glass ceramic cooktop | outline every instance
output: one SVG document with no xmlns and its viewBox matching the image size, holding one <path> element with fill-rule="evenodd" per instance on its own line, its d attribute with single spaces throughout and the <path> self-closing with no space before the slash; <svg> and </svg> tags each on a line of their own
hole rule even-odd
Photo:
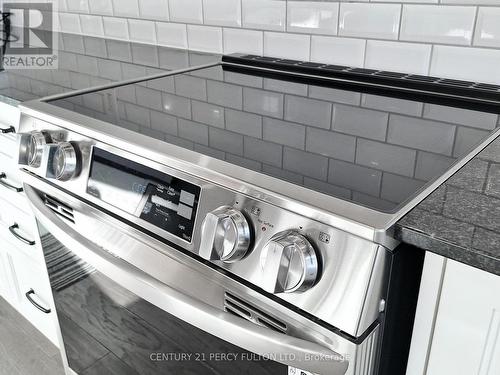
<svg viewBox="0 0 500 375">
<path fill-rule="evenodd" d="M 288 77 L 251 75 L 217 66 L 187 73 L 56 100 L 51 103 L 203 154 L 235 164 L 333 196 L 352 201 L 381 211 L 392 212 L 414 196 L 426 185 L 438 177 L 456 161 L 464 156 L 498 126 L 498 115 L 494 114 L 384 96 L 339 89 L 335 84 L 309 80 L 307 84 Z"/>
</svg>

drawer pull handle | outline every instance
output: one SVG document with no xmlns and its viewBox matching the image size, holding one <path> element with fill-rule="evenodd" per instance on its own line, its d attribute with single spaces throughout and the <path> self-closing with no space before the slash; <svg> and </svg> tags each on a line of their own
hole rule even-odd
<svg viewBox="0 0 500 375">
<path fill-rule="evenodd" d="M 31 246 L 35 244 L 35 241 L 26 239 L 18 233 L 17 234 L 17 229 L 19 229 L 19 225 L 16 223 L 9 227 L 9 230 L 15 238 L 24 243 Z"/>
<path fill-rule="evenodd" d="M 4 181 L 3 180 L 7 178 L 6 174 L 2 172 L 0 174 L 0 185 L 1 185 L 10 190 L 17 192 L 22 192 L 23 190 L 23 188 L 21 187 L 17 187 L 8 183 Z"/>
<path fill-rule="evenodd" d="M 34 306 L 41 311 L 46 314 L 49 314 L 51 311 L 51 309 L 46 308 L 42 306 L 34 300 L 31 296 L 31 295 L 35 295 L 35 291 L 32 289 L 29 290 L 29 291 L 25 293 L 25 295 L 29 302 Z"/>
<path fill-rule="evenodd" d="M 15 133 L 15 128 L 12 126 L 11 126 L 7 128 L 0 128 L 0 133 L 4 134 L 9 133 Z"/>
</svg>

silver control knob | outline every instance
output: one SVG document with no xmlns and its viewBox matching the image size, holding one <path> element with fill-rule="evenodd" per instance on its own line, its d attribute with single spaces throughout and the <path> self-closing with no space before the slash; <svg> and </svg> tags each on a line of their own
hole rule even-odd
<svg viewBox="0 0 500 375">
<path fill-rule="evenodd" d="M 72 178 L 75 174 L 77 170 L 77 156 L 75 148 L 71 143 L 67 142 L 62 142 L 57 145 L 57 148 L 53 156 L 51 166 L 52 164 L 52 174 L 57 180 L 66 181 Z"/>
<path fill-rule="evenodd" d="M 29 133 L 28 135 L 26 151 L 26 158 L 27 164 L 31 167 L 36 168 L 40 167 L 42 159 L 44 148 L 45 145 L 51 142 L 50 136 L 47 133 L 35 131 L 36 132 Z"/>
<path fill-rule="evenodd" d="M 265 246 L 261 254 L 261 264 L 263 271 L 263 283 L 262 287 L 267 291 L 273 293 L 304 291 L 310 288 L 314 285 L 318 278 L 319 269 L 317 256 L 313 247 L 306 237 L 295 231 L 290 230 L 275 234 Z"/>
<path fill-rule="evenodd" d="M 239 211 L 229 206 L 223 206 L 206 215 L 202 227 L 202 233 L 199 254 L 202 257 L 209 260 L 221 260 L 227 263 L 231 263 L 242 259 L 248 252 L 252 238 L 251 237 L 251 229 L 244 215 Z"/>
</svg>

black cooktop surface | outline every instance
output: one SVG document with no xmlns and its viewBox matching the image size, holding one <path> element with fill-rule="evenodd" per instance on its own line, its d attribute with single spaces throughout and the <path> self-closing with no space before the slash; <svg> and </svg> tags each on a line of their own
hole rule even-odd
<svg viewBox="0 0 500 375">
<path fill-rule="evenodd" d="M 217 66 L 52 101 L 51 104 L 72 110 L 230 163 L 235 164 L 330 195 L 386 212 L 393 212 L 453 165 L 499 126 L 495 105 L 481 106 L 466 100 L 458 101 L 448 97 L 413 91 L 375 87 L 361 83 L 350 84 L 341 80 L 307 77 L 261 70 L 243 69 L 225 65 Z"/>
</svg>

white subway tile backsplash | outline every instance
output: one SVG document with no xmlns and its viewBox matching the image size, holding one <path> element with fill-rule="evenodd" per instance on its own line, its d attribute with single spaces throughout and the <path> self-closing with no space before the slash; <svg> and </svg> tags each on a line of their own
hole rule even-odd
<svg viewBox="0 0 500 375">
<path fill-rule="evenodd" d="M 105 15 L 112 15 L 113 13 L 112 0 L 90 0 L 88 1 L 89 5 L 90 13 L 94 14 Z"/>
<path fill-rule="evenodd" d="M 113 0 L 113 10 L 115 16 L 124 17 L 135 17 L 135 18 L 139 17 L 139 13 L 138 0 Z"/>
<path fill-rule="evenodd" d="M 158 44 L 164 46 L 178 48 L 188 48 L 187 35 L 187 29 L 186 25 L 182 24 L 161 22 L 157 22 L 156 24 L 157 40 Z"/>
<path fill-rule="evenodd" d="M 462 4 L 481 5 L 498 5 L 498 0 L 441 0 L 441 3 L 448 4 Z"/>
<path fill-rule="evenodd" d="M 129 39 L 128 24 L 126 19 L 111 17 L 103 17 L 104 31 L 105 36 L 111 38 L 123 39 L 127 40 Z"/>
<path fill-rule="evenodd" d="M 427 74 L 428 70 L 431 53 L 431 46 L 427 45 L 410 43 L 391 42 L 370 40 L 367 43 L 365 66 L 367 68 L 378 69 L 403 72 L 408 73 Z"/>
<path fill-rule="evenodd" d="M 429 42 L 470 45 L 472 37 L 476 11 L 475 7 L 459 6 L 412 5 L 403 5 L 403 12 L 400 40 L 425 42 Z"/>
<path fill-rule="evenodd" d="M 215 53 L 222 53 L 223 49 L 222 42 L 222 29 L 218 27 L 205 26 L 197 25 L 188 25 L 187 28 L 188 43 L 189 49 L 200 51 L 210 52 Z"/>
<path fill-rule="evenodd" d="M 477 21 L 474 40 L 474 45 L 488 47 L 500 47 L 500 8 L 488 7 L 480 7 L 478 11 Z"/>
<path fill-rule="evenodd" d="M 163 20 L 168 21 L 169 17 L 168 0 L 139 0 L 139 6 L 140 16 L 146 19 Z"/>
<path fill-rule="evenodd" d="M 286 24 L 286 2 L 278 0 L 242 0 L 242 21 L 243 27 L 248 28 L 266 30 L 284 31 Z"/>
<path fill-rule="evenodd" d="M 480 81 L 500 84 L 500 69 L 497 68 L 500 66 L 500 50 L 477 48 L 466 48 L 447 46 L 434 46 L 433 55 L 430 72 L 431 75 L 451 78 Z"/>
<path fill-rule="evenodd" d="M 170 19 L 174 22 L 193 23 L 203 23 L 203 11 L 202 0 L 169 0 Z"/>
<path fill-rule="evenodd" d="M 287 1 L 287 31 L 314 34 L 324 34 L 337 35 L 337 28 L 339 7 L 339 3 L 304 1 Z"/>
<path fill-rule="evenodd" d="M 145 20 L 129 19 L 129 29 L 130 39 L 133 41 L 148 43 L 156 43 L 156 36 L 155 23 L 152 21 Z"/>
<path fill-rule="evenodd" d="M 309 60 L 310 52 L 310 37 L 305 35 L 269 32 L 264 32 L 264 55 L 285 58 L 301 60 Z"/>
<path fill-rule="evenodd" d="M 87 15 L 81 14 L 80 19 L 81 29 L 83 34 L 88 35 L 103 37 L 104 35 L 104 31 L 102 17 L 98 16 Z"/>
<path fill-rule="evenodd" d="M 363 67 L 364 63 L 366 41 L 362 39 L 342 38 L 338 37 L 316 36 L 311 36 L 311 61 L 359 67 Z"/>
<path fill-rule="evenodd" d="M 398 39 L 398 34 L 401 9 L 401 5 L 397 4 L 383 4 L 361 3 L 341 3 L 340 7 L 339 24 L 339 35 L 347 36 L 388 39 Z"/>
<path fill-rule="evenodd" d="M 204 22 L 205 24 L 221 26 L 230 26 L 237 27 L 241 26 L 241 20 L 242 16 L 241 7 L 241 0 L 203 0 L 203 4 Z"/>
<path fill-rule="evenodd" d="M 259 31 L 249 30 L 244 29 L 224 28 L 223 31 L 224 53 L 229 54 L 237 52 L 261 55 L 263 54 L 263 32 Z"/>
<path fill-rule="evenodd" d="M 69 12 L 88 13 L 89 11 L 88 1 L 82 0 L 66 0 L 66 5 L 67 9 Z"/>
<path fill-rule="evenodd" d="M 122 40 L 131 40 L 184 49 L 188 48 L 211 53 L 232 53 L 237 52 L 384 70 L 396 71 L 500 84 L 500 0 L 367 0 L 349 1 L 275 0 L 58 0 L 60 14 L 56 19 L 56 29 L 71 33 Z M 360 96 L 346 91 L 315 88 L 306 93 L 298 87 L 267 87 L 273 90 L 320 99 L 330 94 L 342 103 L 384 110 L 389 103 L 378 97 L 365 95 L 362 102 Z M 402 101 L 390 112 L 420 116 L 422 107 Z M 124 61 L 132 61 L 130 47 L 122 45 L 125 49 L 120 51 L 112 45 L 112 55 Z M 470 122 L 466 126 L 491 129 L 491 121 L 480 124 L 475 116 L 464 116 L 457 119 Z M 177 59 L 171 65 L 160 50 L 159 65 L 164 68 L 186 66 Z M 263 87 L 263 79 L 249 86 Z M 80 49 L 69 42 L 68 49 Z M 134 59 L 140 59 L 136 50 Z M 429 118 L 435 115 L 428 111 Z M 102 49 L 98 56 L 107 51 Z M 222 77 L 210 76 L 216 80 Z"/>
<path fill-rule="evenodd" d="M 73 33 L 81 33 L 81 29 L 79 16 L 78 14 L 64 13 L 60 13 L 59 15 L 60 29 L 62 32 Z"/>
</svg>

